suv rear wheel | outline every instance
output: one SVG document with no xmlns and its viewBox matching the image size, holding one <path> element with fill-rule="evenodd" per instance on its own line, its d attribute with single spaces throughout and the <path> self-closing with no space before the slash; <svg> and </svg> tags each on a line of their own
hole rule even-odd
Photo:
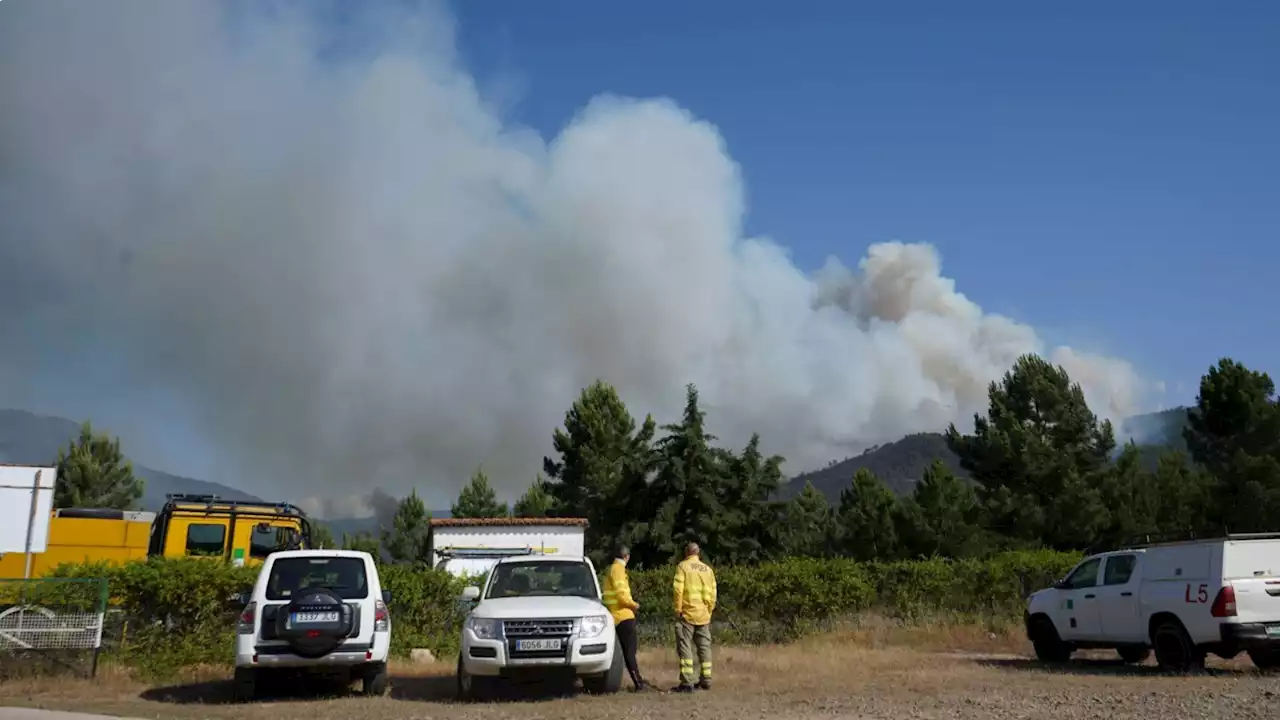
<svg viewBox="0 0 1280 720">
<path fill-rule="evenodd" d="M 233 699 L 237 702 L 250 702 L 257 698 L 257 674 L 255 668 L 236 668 L 233 679 Z"/>
<path fill-rule="evenodd" d="M 364 694 L 370 696 L 381 696 L 386 693 L 388 686 L 388 671 L 385 663 L 374 663 L 363 667 L 362 688 Z"/>
</svg>

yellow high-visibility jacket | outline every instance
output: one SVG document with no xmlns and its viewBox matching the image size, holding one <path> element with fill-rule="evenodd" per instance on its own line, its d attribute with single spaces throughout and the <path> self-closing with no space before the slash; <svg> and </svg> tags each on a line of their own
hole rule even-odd
<svg viewBox="0 0 1280 720">
<path fill-rule="evenodd" d="M 711 568 L 697 556 L 691 556 L 677 566 L 673 582 L 674 608 L 676 615 L 691 624 L 699 626 L 709 624 L 716 605 L 717 591 L 715 576 Z"/>
<path fill-rule="evenodd" d="M 622 560 L 616 558 L 607 572 L 602 593 L 603 604 L 608 608 L 616 624 L 635 618 L 635 610 L 639 608 L 639 604 L 632 597 L 625 565 Z"/>
</svg>

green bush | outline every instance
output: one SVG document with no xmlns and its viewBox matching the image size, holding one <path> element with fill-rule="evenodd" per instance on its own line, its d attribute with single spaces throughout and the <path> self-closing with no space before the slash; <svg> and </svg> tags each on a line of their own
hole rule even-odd
<svg viewBox="0 0 1280 720">
<path fill-rule="evenodd" d="M 946 613 L 1010 620 L 1020 615 L 1025 595 L 1058 579 L 1079 559 L 1076 555 L 1043 551 L 1006 553 L 982 560 L 927 560 L 885 563 L 861 563 L 850 560 L 797 558 L 751 566 L 716 568 L 719 600 L 716 615 L 716 632 L 721 642 L 780 642 L 829 626 L 833 620 L 871 610 L 908 621 Z M 156 675 L 192 664 L 229 662 L 233 651 L 235 619 L 240 609 L 233 597 L 253 585 L 258 570 L 202 559 L 152 559 L 121 565 L 98 563 L 60 566 L 51 575 L 64 578 L 107 578 L 111 607 L 119 617 L 118 632 L 108 639 L 110 657 Z M 463 610 L 459 602 L 460 591 L 469 581 L 429 568 L 386 565 L 380 569 L 385 589 L 392 591 L 393 655 L 404 656 L 411 648 L 426 647 L 442 658 L 456 653 Z M 672 627 L 672 567 L 631 570 L 632 593 L 641 604 L 638 619 L 646 639 L 668 641 Z M 83 595 L 93 583 L 47 583 L 51 587 L 78 588 Z"/>
</svg>

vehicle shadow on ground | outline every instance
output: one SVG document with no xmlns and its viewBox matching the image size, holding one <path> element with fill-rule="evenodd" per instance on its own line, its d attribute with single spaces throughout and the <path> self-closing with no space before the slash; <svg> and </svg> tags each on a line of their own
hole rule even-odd
<svg viewBox="0 0 1280 720">
<path fill-rule="evenodd" d="M 228 679 L 194 683 L 169 685 L 146 690 L 138 696 L 147 701 L 180 705 L 194 704 L 211 705 L 227 705 L 236 703 L 233 683 Z M 391 677 L 389 696 L 394 700 L 437 703 L 456 702 L 456 679 L 452 676 L 407 675 Z M 360 697 L 359 690 L 337 683 L 311 680 L 292 683 L 282 683 L 260 689 L 253 703 L 326 700 L 345 697 Z M 500 702 L 524 702 L 552 700 L 578 695 L 577 689 L 562 683 L 529 683 L 506 689 L 492 700 Z"/>
<path fill-rule="evenodd" d="M 236 703 L 233 683 L 230 679 L 156 687 L 143 691 L 138 697 L 147 701 L 181 705 L 191 704 L 214 705 L 228 705 Z M 254 702 L 313 700 L 332 699 L 359 694 L 354 690 L 339 683 L 312 680 L 295 683 L 282 683 L 278 685 L 260 689 Z"/>
<path fill-rule="evenodd" d="M 1156 677 L 1173 676 L 1152 664 L 1133 665 L 1118 659 L 1076 659 L 1063 663 L 1048 664 L 1034 659 L 1024 658 L 974 658 L 973 663 L 986 667 L 1013 671 L 1120 677 Z M 1210 676 L 1238 676 L 1254 674 L 1251 668 L 1232 668 L 1210 667 L 1200 674 Z"/>
<path fill-rule="evenodd" d="M 406 701 L 445 703 L 464 702 L 457 699 L 457 681 L 453 675 L 446 676 L 408 676 L 392 678 L 390 695 L 394 699 Z M 524 683 L 504 688 L 491 699 L 495 702 L 533 702 L 575 697 L 581 693 L 577 688 L 563 682 L 548 681 Z"/>
</svg>

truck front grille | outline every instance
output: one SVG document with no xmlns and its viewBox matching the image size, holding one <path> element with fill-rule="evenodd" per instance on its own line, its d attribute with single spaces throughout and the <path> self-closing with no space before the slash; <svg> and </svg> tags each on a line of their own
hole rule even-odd
<svg viewBox="0 0 1280 720">
<path fill-rule="evenodd" d="M 503 623 L 505 636 L 509 638 L 554 637 L 566 637 L 573 633 L 574 619 L 548 619 L 546 620 L 508 620 Z"/>
<path fill-rule="evenodd" d="M 575 621 L 571 619 L 543 619 L 539 620 L 508 620 L 503 623 L 509 658 L 515 659 L 550 659 L 566 657 L 569 650 L 571 636 L 574 630 Z M 554 639 L 560 641 L 560 648 L 552 650 L 543 649 L 533 650 L 518 650 L 521 639 Z"/>
</svg>

